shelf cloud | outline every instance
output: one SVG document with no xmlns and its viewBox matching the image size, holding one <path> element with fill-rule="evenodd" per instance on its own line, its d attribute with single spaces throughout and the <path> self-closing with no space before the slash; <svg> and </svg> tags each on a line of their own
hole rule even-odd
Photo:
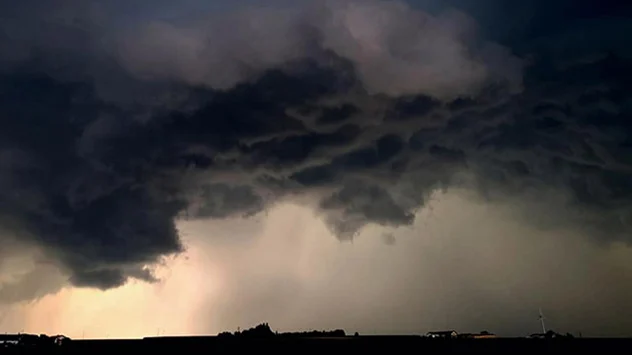
<svg viewBox="0 0 632 355">
<path fill-rule="evenodd" d="M 34 247 L 61 271 L 60 284 L 106 289 L 121 286 L 131 279 L 155 282 L 152 266 L 184 250 L 175 222 L 179 220 L 253 216 L 282 201 L 302 202 L 316 210 L 339 240 L 351 240 L 366 226 L 408 227 L 434 191 L 455 188 L 472 190 L 480 200 L 513 201 L 523 210 L 518 218 L 539 228 L 563 228 L 588 234 L 596 243 L 628 242 L 632 226 L 632 161 L 630 77 L 632 63 L 624 54 L 583 48 L 587 59 L 573 62 L 547 52 L 516 53 L 509 44 L 487 39 L 474 19 L 456 9 L 433 14 L 399 1 L 345 0 L 263 8 L 247 7 L 182 23 L 154 19 L 123 25 L 91 2 L 60 1 L 54 8 L 30 0 L 2 14 L 0 82 L 0 242 L 11 239 L 14 245 Z M 30 287 L 31 274 L 0 287 L 0 302 L 39 298 L 41 292 Z"/>
</svg>

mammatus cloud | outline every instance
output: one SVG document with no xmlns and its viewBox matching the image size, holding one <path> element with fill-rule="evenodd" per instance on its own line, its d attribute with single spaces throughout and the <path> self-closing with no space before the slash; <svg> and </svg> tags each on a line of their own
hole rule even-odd
<svg viewBox="0 0 632 355">
<path fill-rule="evenodd" d="M 435 190 L 457 186 L 474 190 L 483 198 L 502 199 L 508 196 L 526 201 L 522 218 L 541 227 L 559 226 L 582 230 L 599 241 L 628 240 L 631 225 L 630 86 L 624 79 L 632 70 L 629 58 L 608 52 L 571 65 L 535 53 L 522 81 L 521 62 L 505 48 L 476 37 L 472 21 L 455 12 L 431 16 L 394 1 L 324 2 L 309 8 L 244 10 L 221 21 L 184 27 L 153 22 L 125 35 L 111 34 L 106 41 L 94 42 L 96 30 L 54 24 L 55 33 L 83 34 L 86 42 L 70 42 L 62 52 L 82 65 L 64 66 L 63 75 L 53 69 L 57 57 L 42 54 L 60 52 L 33 39 L 28 54 L 0 71 L 0 226 L 25 243 L 40 246 L 74 285 L 106 289 L 124 284 L 129 278 L 154 281 L 150 268 L 166 256 L 184 250 L 174 223 L 178 218 L 220 218 L 252 215 L 283 199 L 306 201 L 316 208 L 338 239 L 351 239 L 369 223 L 395 227 L 413 224 L 415 213 Z M 125 102 L 103 95 L 103 85 L 125 92 Z M 76 51 L 76 43 L 97 43 L 85 51 Z M 16 295 L 9 282 L 0 293 Z M 27 17 L 24 21 L 36 24 L 42 15 Z"/>
</svg>

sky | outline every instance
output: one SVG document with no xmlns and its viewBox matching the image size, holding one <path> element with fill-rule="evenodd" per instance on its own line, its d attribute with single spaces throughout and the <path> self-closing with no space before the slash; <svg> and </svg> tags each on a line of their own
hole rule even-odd
<svg viewBox="0 0 632 355">
<path fill-rule="evenodd" d="M 628 77 L 632 70 L 632 57 L 624 35 L 630 32 L 630 6 L 618 1 L 535 1 L 511 5 L 499 0 L 353 0 L 253 1 L 130 1 L 26 0 L 19 3 L 0 2 L 0 314 L 0 331 L 64 334 L 73 338 L 138 337 L 165 334 L 214 334 L 267 322 L 276 330 L 342 329 L 363 334 L 422 334 L 430 330 L 488 331 L 507 336 L 521 336 L 541 331 L 537 310 L 543 309 L 548 329 L 587 336 L 629 336 L 632 332 L 632 244 L 632 94 Z"/>
</svg>

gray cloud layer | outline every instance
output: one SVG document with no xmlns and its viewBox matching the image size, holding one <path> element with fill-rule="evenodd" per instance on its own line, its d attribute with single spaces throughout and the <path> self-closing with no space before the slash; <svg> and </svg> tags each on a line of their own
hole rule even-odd
<svg viewBox="0 0 632 355">
<path fill-rule="evenodd" d="M 59 21 L 43 8 L 13 10 L 25 21 L 1 21 L 6 28 L 27 28 L 28 42 L 11 35 L 0 40 L 0 49 L 23 43 L 3 59 L 0 83 L 0 221 L 2 228 L 43 249 L 75 285 L 105 289 L 122 285 L 131 277 L 152 282 L 151 265 L 183 249 L 173 222 L 179 218 L 215 218 L 256 214 L 278 199 L 309 196 L 339 239 L 350 239 L 369 223 L 391 226 L 411 225 L 414 213 L 436 189 L 458 186 L 477 190 L 483 198 L 498 199 L 513 195 L 534 203 L 520 217 L 539 225 L 581 229 L 599 241 L 628 240 L 631 224 L 630 85 L 625 79 L 632 69 L 629 58 L 611 52 L 571 64 L 535 52 L 522 81 L 521 62 L 508 49 L 478 38 L 471 20 L 456 12 L 430 16 L 397 2 L 363 1 L 335 1 L 304 9 L 243 10 L 220 21 L 184 26 L 152 22 L 131 32 L 107 30 L 114 21 L 92 7 L 52 7 L 73 10 Z M 89 15 L 103 20 L 88 23 L 73 21 Z M 40 23 L 50 31 L 32 31 Z"/>
<path fill-rule="evenodd" d="M 307 6 L 303 9 L 284 10 L 259 8 L 240 11 L 232 15 L 206 19 L 203 23 L 181 27 L 158 22 L 142 26 L 137 34 L 124 38 L 118 49 L 122 63 L 134 73 L 144 78 L 183 80 L 191 84 L 203 84 L 220 89 L 227 89 L 289 62 L 330 52 L 351 62 L 359 80 L 369 93 L 383 93 L 396 96 L 408 94 L 426 94 L 434 97 L 445 98 L 476 94 L 482 87 L 493 81 L 509 82 L 509 88 L 520 89 L 522 62 L 505 48 L 477 38 L 475 22 L 464 14 L 456 11 L 434 16 L 415 10 L 401 2 L 344 0 L 316 2 L 314 6 Z"/>
</svg>

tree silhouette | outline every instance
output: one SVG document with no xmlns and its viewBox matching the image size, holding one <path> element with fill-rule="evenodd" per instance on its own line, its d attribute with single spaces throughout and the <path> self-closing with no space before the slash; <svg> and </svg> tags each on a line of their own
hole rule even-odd
<svg viewBox="0 0 632 355">
<path fill-rule="evenodd" d="M 345 331 L 341 329 L 337 329 L 332 331 L 318 331 L 314 330 L 305 332 L 295 332 L 281 333 L 272 330 L 267 322 L 258 325 L 252 328 L 236 332 L 232 334 L 229 332 L 222 332 L 218 334 L 218 337 L 230 337 L 234 336 L 245 337 L 255 337 L 257 338 L 279 336 L 284 337 L 345 337 L 346 335 Z"/>
</svg>

